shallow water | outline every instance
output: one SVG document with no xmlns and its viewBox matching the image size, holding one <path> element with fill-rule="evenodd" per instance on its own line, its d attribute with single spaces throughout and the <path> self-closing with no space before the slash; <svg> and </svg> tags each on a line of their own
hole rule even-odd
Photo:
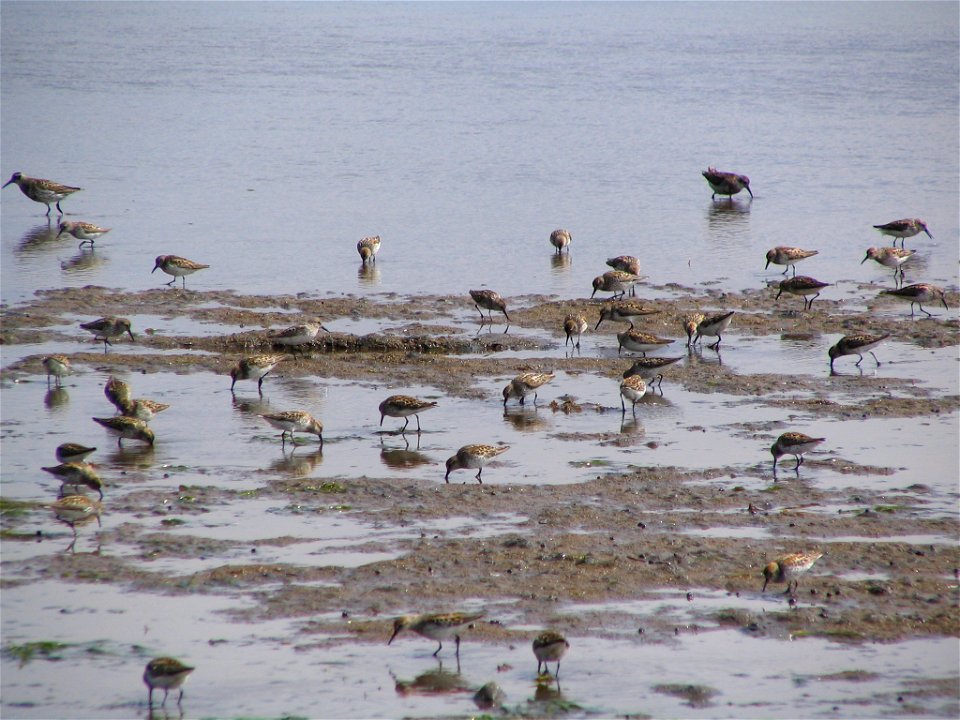
<svg viewBox="0 0 960 720">
<path fill-rule="evenodd" d="M 668 283 L 730 292 L 780 281 L 778 268 L 763 269 L 765 250 L 781 243 L 820 250 L 798 270 L 834 284 L 822 296 L 861 312 L 891 280 L 889 270 L 862 259 L 867 246 L 887 244 L 870 226 L 900 217 L 923 217 L 934 235 L 913 237 L 906 279 L 957 287 L 960 179 L 958 101 L 958 21 L 953 4 L 787 4 L 241 4 L 61 4 L 1 3 L 0 10 L 2 181 L 16 170 L 84 187 L 62 204 L 70 217 L 114 228 L 91 250 L 81 250 L 13 186 L 0 193 L 0 300 L 7 311 L 42 289 L 94 285 L 131 290 L 153 289 L 170 278 L 151 271 L 156 254 L 176 253 L 212 266 L 187 278 L 186 288 L 325 297 L 354 294 L 389 303 L 423 292 L 464 297 L 468 288 L 493 287 L 519 308 L 533 295 L 585 299 L 608 257 L 628 253 L 642 257 L 644 300 L 685 294 Z M 354 567 L 398 557 L 420 533 L 467 538 L 498 537 L 526 520 L 520 508 L 483 518 L 464 513 L 402 527 L 359 519 L 327 497 L 306 508 L 269 497 L 241 496 L 174 527 L 111 507 L 111 499 L 186 485 L 252 492 L 289 477 L 346 483 L 385 477 L 443 483 L 444 461 L 459 445 L 478 441 L 512 446 L 482 473 L 487 486 L 580 483 L 639 464 L 731 470 L 712 484 L 769 484 L 769 443 L 745 424 L 778 421 L 829 437 L 796 476 L 784 458 L 780 479 L 822 489 L 877 490 L 911 498 L 911 512 L 951 518 L 957 510 L 957 417 L 827 419 L 671 383 L 622 415 L 616 380 L 563 370 L 563 338 L 555 336 L 556 350 L 502 353 L 558 370 L 534 408 L 500 405 L 505 376 L 475 378 L 484 400 L 447 396 L 436 389 L 270 374 L 262 400 L 248 381 L 231 394 L 227 372 L 123 374 L 137 395 L 172 404 L 152 425 L 161 439 L 153 449 L 117 443 L 89 418 L 113 414 L 101 392 L 110 364 L 80 364 L 61 390 L 47 390 L 41 371 L 2 387 L 3 499 L 49 502 L 58 486 L 39 466 L 53 464 L 52 447 L 67 440 L 89 444 L 108 487 L 103 527 L 144 526 L 173 535 L 257 543 L 256 555 L 235 546 L 190 559 L 143 560 L 148 572 L 179 577 L 229 564 L 270 563 Z M 491 679 L 504 686 L 508 707 L 539 715 L 530 647 L 464 641 L 462 678 L 439 678 L 467 691 L 399 693 L 395 684 L 438 669 L 429 642 L 409 636 L 389 647 L 312 635 L 308 618 L 244 624 L 229 614 L 249 606 L 247 597 L 156 596 L 113 586 L 31 581 L 3 589 L 3 646 L 48 639 L 77 644 L 58 662 L 1 660 L 3 717 L 145 717 L 142 666 L 151 655 L 174 653 L 197 665 L 184 702 L 188 716 L 465 716 L 477 714 L 471 691 Z M 681 596 L 549 609 L 544 620 L 562 624 L 563 614 L 620 615 L 670 617 L 683 631 L 675 637 L 572 638 L 558 704 L 573 715 L 645 713 L 679 717 L 875 716 L 882 714 L 957 716 L 955 695 L 911 694 L 915 683 L 957 677 L 955 639 L 847 646 L 818 639 L 757 638 L 715 626 L 706 616 L 721 608 L 782 610 L 782 600 L 695 589 L 692 604 Z M 742 335 L 733 326 L 719 354 L 705 348 L 687 359 L 746 375 L 780 372 L 824 379 L 824 394 L 848 402 L 861 378 L 913 379 L 923 392 L 957 393 L 956 347 L 932 350 L 889 340 L 857 369 L 844 357 L 831 379 L 824 349 L 836 336 L 809 341 Z M 29 577 L 29 559 L 63 553 L 73 535 L 38 507 L 17 530 L 43 533 L 43 542 L 3 542 L 3 560 Z M 323 454 L 312 439 L 286 450 L 259 412 L 307 408 L 325 423 Z M 380 430 L 377 404 L 395 390 L 437 400 L 418 434 L 394 435 L 402 422 L 388 418 Z M 63 341 L 0 348 L 4 368 L 26 356 L 95 348 L 76 324 L 92 317 L 76 314 L 54 328 Z M 206 336 L 242 330 L 145 310 L 132 318 L 138 332 Z M 708 164 L 749 174 L 756 197 L 714 202 L 700 173 Z M 117 541 L 102 547 L 94 528 L 81 528 L 75 549 L 136 561 L 140 548 Z M 692 707 L 655 686 L 695 683 L 721 691 L 706 707 Z M 395 323 L 354 316 L 327 325 L 335 332 L 362 334 L 397 329 Z M 615 358 L 615 338 L 587 332 L 580 357 Z M 384 237 L 376 266 L 361 268 L 355 242 L 369 233 Z M 952 543 L 942 536 L 850 537 L 819 541 Z M 559 225 L 574 233 L 570 256 L 555 257 L 546 238 Z M 465 301 L 448 322 L 471 335 L 479 330 L 475 310 Z M 842 463 L 895 468 L 891 475 L 843 474 Z M 889 303 L 868 311 L 910 322 L 906 306 Z M 585 408 L 567 416 L 548 407 L 568 395 Z M 510 599 L 487 610 L 510 624 Z M 119 341 L 117 352 L 139 354 L 143 347 Z M 451 481 L 473 483 L 472 473 L 457 472 Z M 864 670 L 856 682 L 831 676 Z"/>
</svg>

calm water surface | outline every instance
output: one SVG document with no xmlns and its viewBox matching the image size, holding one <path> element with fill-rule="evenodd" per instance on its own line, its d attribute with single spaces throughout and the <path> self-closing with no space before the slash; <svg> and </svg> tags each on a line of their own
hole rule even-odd
<svg viewBox="0 0 960 720">
<path fill-rule="evenodd" d="M 638 254 L 647 280 L 731 290 L 763 287 L 778 271 L 763 271 L 765 250 L 781 243 L 820 250 L 800 271 L 840 285 L 832 298 L 859 303 L 874 294 L 856 283 L 889 284 L 889 270 L 860 262 L 867 246 L 885 244 L 870 226 L 901 217 L 924 217 L 934 236 L 907 240 L 922 261 L 906 278 L 957 287 L 960 178 L 957 8 L 955 3 L 598 4 L 44 3 L 0 3 L 0 175 L 21 171 L 85 188 L 62 204 L 70 217 L 114 228 L 91 252 L 78 252 L 74 239 L 54 241 L 42 209 L 10 186 L 0 194 L 0 301 L 14 307 L 41 289 L 91 285 L 141 290 L 168 279 L 150 272 L 156 255 L 174 253 L 212 266 L 188 279 L 188 287 L 257 293 L 458 294 L 485 285 L 509 296 L 537 293 L 586 298 L 607 256 Z M 146 598 L 108 588 L 49 584 L 3 590 L 3 639 L 96 642 L 112 651 L 100 658 L 69 656 L 71 684 L 58 663 L 4 664 L 4 717 L 127 717 L 145 714 L 138 680 L 142 658 L 129 656 L 130 637 L 149 624 L 148 646 L 183 654 L 201 666 L 187 691 L 189 714 L 467 715 L 477 712 L 468 694 L 437 697 L 399 696 L 393 682 L 431 669 L 432 659 L 412 640 L 386 659 L 380 646 L 297 653 L 297 622 L 248 627 L 217 617 L 230 603 L 211 598 Z M 635 712 L 674 716 L 816 716 L 897 712 L 892 692 L 911 679 L 956 676 L 956 642 L 905 643 L 859 651 L 811 640 L 789 645 L 790 667 L 779 640 L 758 644 L 720 632 L 651 647 L 578 638 L 564 698 L 600 715 Z M 138 393 L 175 402 L 214 428 L 224 424 L 254 439 L 227 459 L 167 417 L 154 421 L 167 440 L 147 462 L 174 469 L 160 483 L 217 484 L 249 471 L 330 477 L 397 474 L 395 447 L 370 435 L 378 388 L 277 380 L 271 400 L 281 404 L 306 397 L 334 419 L 328 455 L 263 461 L 267 434 L 250 406 L 228 403 L 223 376 L 157 374 L 136 378 Z M 95 369 L 41 405 L 38 383 L 3 387 L 3 478 L 6 497 L 41 498 L 35 465 L 89 415 L 104 379 Z M 922 482 L 936 487 L 933 512 L 955 511 L 956 455 L 937 455 L 887 422 L 832 421 L 836 453 L 856 462 L 898 465 L 890 489 Z M 533 423 L 506 416 L 491 428 L 492 439 L 549 446 L 549 463 L 527 469 L 518 453 L 485 472 L 528 483 L 589 479 L 595 468 L 569 469 L 583 452 L 554 437 L 557 422 L 545 413 Z M 663 442 L 658 460 L 683 463 L 692 446 L 672 443 L 669 429 L 702 415 L 714 423 L 772 419 L 770 408 L 745 409 L 740 400 L 675 391 L 645 414 L 646 436 Z M 472 403 L 452 400 L 437 410 L 410 472 L 442 476 L 442 461 L 485 416 Z M 761 372 L 763 361 L 799 363 L 798 372 L 823 372 L 822 348 L 790 353 L 751 338 L 724 358 L 738 372 Z M 723 692 L 722 704 L 698 710 L 652 689 L 658 683 L 681 682 L 678 665 Z M 700 172 L 711 165 L 748 174 L 757 199 L 714 203 Z M 322 542 L 293 550 L 304 563 L 364 562 L 337 549 L 368 529 L 345 523 Z M 531 694 L 528 648 L 510 649 L 511 672 L 496 674 L 514 707 Z M 473 643 L 468 683 L 487 682 L 507 651 Z M 763 458 L 742 456 L 743 439 L 730 429 L 702 442 L 746 469 Z M 370 233 L 384 238 L 375 273 L 359 274 L 355 242 Z M 867 684 L 811 684 L 814 674 L 868 667 L 878 678 Z M 916 367 L 955 384 L 955 351 L 940 351 Z M 553 263 L 547 237 L 558 226 L 575 237 L 569 262 Z M 930 421 L 926 441 L 947 448 L 958 432 L 954 416 Z M 576 420 L 575 432 L 602 432 L 619 423 L 619 412 Z M 594 456 L 626 465 L 648 462 L 643 445 L 627 452 L 596 450 Z M 2 345 L 3 365 L 30 353 L 86 349 Z M 311 532 L 256 504 L 242 510 L 271 518 L 280 533 Z M 758 663 L 733 680 L 720 659 L 750 653 Z M 598 379 L 580 377 L 581 392 L 619 407 Z M 58 551 L 44 545 L 3 548 L 7 560 Z M 868 426 L 896 438 L 884 447 L 859 439 Z M 509 532 L 517 518 L 509 514 L 486 523 L 490 533 Z M 236 531 L 226 517 L 210 519 L 210 536 Z M 824 470 L 814 482 L 843 487 L 850 479 Z M 214 634 L 244 648 L 232 654 L 206 642 Z M 478 384 L 494 394 L 504 379 L 479 377 Z M 116 472 L 127 459 L 107 453 L 102 460 Z M 223 399 L 205 413 L 201 394 Z M 303 694 L 304 670 L 319 681 Z M 923 710 L 950 716 L 934 699 Z M 83 424 L 93 444 L 110 445 Z M 479 532 L 466 519 L 458 532 Z M 631 678 L 605 672 L 611 663 Z M 212 669 L 233 667 L 226 680 Z"/>
</svg>

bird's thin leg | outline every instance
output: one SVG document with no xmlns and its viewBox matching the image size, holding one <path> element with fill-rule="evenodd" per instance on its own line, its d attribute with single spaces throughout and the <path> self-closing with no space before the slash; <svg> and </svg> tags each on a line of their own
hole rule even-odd
<svg viewBox="0 0 960 720">
<path fill-rule="evenodd" d="M 863 360 L 862 355 L 858 354 L 858 362 L 854 365 L 857 367 L 859 367 L 862 361 Z"/>
<path fill-rule="evenodd" d="M 876 356 L 873 352 L 874 351 L 869 351 L 870 353 L 874 358 L 878 366 L 881 364 L 877 357 Z"/>
<path fill-rule="evenodd" d="M 438 641 L 438 646 L 437 650 L 432 654 L 435 658 L 442 649 L 442 641 Z"/>
<path fill-rule="evenodd" d="M 175 282 L 175 278 L 176 280 L 175 276 L 170 282 L 164 284 L 167 286 L 172 286 Z"/>
<path fill-rule="evenodd" d="M 918 307 L 920 308 L 921 312 L 923 312 L 929 317 L 933 317 L 933 315 L 927 311 L 922 308 L 922 303 L 921 305 L 918 301 Z"/>
<path fill-rule="evenodd" d="M 409 417 L 406 417 L 404 426 L 401 429 L 400 434 L 404 433 L 407 427 L 409 421 Z"/>
<path fill-rule="evenodd" d="M 420 433 L 421 431 L 420 423 L 418 414 L 415 416 L 417 420 L 417 432 Z"/>
</svg>

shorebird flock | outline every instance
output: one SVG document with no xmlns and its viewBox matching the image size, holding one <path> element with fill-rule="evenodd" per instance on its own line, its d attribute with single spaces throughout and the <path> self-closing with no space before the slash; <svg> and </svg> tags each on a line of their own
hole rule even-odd
<svg viewBox="0 0 960 720">
<path fill-rule="evenodd" d="M 642 279 L 640 259 L 623 254 L 606 260 L 610 269 L 593 278 L 591 299 L 599 293 L 611 293 L 601 307 L 594 331 L 604 323 L 629 323 L 629 328 L 616 334 L 619 352 L 638 353 L 619 386 L 622 416 L 637 405 L 656 386 L 662 392 L 663 371 L 684 357 L 647 357 L 675 342 L 644 331 L 634 325 L 658 310 L 631 297 Z M 57 520 L 70 526 L 75 544 L 78 526 L 101 519 L 105 484 L 93 465 L 85 460 L 96 448 L 66 442 L 55 449 L 59 465 L 41 468 L 63 483 L 57 500 L 50 506 Z M 917 252 L 904 248 L 905 240 L 921 233 L 933 237 L 925 221 L 917 218 L 906 218 L 872 226 L 884 237 L 893 238 L 893 247 L 869 247 L 861 263 L 871 260 L 893 270 L 894 287 L 881 293 L 910 303 L 912 318 L 915 306 L 929 318 L 933 315 L 922 306 L 937 302 L 947 307 L 944 289 L 928 283 L 904 284 L 905 266 Z M 118 448 L 126 441 L 153 445 L 157 439 L 148 423 L 170 405 L 134 396 L 128 384 L 111 376 L 104 387 L 105 396 L 116 409 L 117 415 L 91 418 L 117 439 Z M 435 657 L 443 648 L 443 641 L 454 639 L 458 661 L 462 632 L 484 617 L 484 613 L 455 611 L 397 617 L 388 644 L 405 630 L 438 642 Z M 766 253 L 766 267 L 782 265 L 784 278 L 777 286 L 776 301 L 785 294 L 801 296 L 805 312 L 830 284 L 796 272 L 796 265 L 816 257 L 819 250 L 777 245 Z M 785 554 L 764 565 L 762 593 L 769 583 L 784 583 L 793 602 L 799 578 L 823 555 L 815 550 Z M 323 423 L 304 410 L 284 410 L 261 414 L 262 421 L 280 432 L 281 447 L 298 445 L 296 433 L 315 435 L 322 453 Z M 152 709 L 154 688 L 164 690 L 164 705 L 170 690 L 180 689 L 178 707 L 183 696 L 182 684 L 195 669 L 171 657 L 160 657 L 148 662 L 142 678 L 149 689 L 148 704 Z M 15 183 L 28 199 L 45 205 L 48 218 L 53 207 L 63 217 L 62 203 L 82 188 L 16 173 L 2 187 Z M 734 318 L 734 310 L 707 315 L 693 310 L 681 322 L 689 348 L 703 343 L 704 338 L 717 338 L 709 347 L 717 352 Z M 445 483 L 456 470 L 476 470 L 475 478 L 480 485 L 484 467 L 508 450 L 508 446 L 477 443 L 463 446 L 446 460 Z M 406 434 L 411 416 L 417 420 L 416 432 L 421 434 L 420 414 L 438 406 L 438 402 L 396 393 L 384 399 L 378 407 L 381 428 L 386 418 L 403 418 L 403 426 L 390 432 Z M 238 381 L 256 380 L 258 393 L 262 396 L 264 380 L 289 355 L 279 352 L 238 358 L 230 373 L 232 394 Z M 792 455 L 798 477 L 805 456 L 827 440 L 791 430 L 780 435 L 770 448 L 775 478 L 779 459 Z M 309 348 L 326 329 L 319 317 L 269 334 L 272 345 L 292 352 Z M 843 337 L 827 351 L 831 374 L 838 359 L 856 354 L 859 367 L 866 352 L 880 365 L 873 349 L 891 336 L 854 333 Z M 502 390 L 504 409 L 511 400 L 523 406 L 530 396 L 535 407 L 539 389 L 557 378 L 554 372 L 525 372 L 512 379 Z M 746 175 L 709 168 L 702 172 L 715 200 L 731 202 L 744 189 L 754 201 L 750 180 Z M 556 662 L 555 678 L 570 644 L 561 633 L 549 629 L 532 640 L 538 675 Z M 107 316 L 79 325 L 107 348 L 125 335 L 136 341 L 130 319 Z M 480 315 L 480 324 L 495 323 L 494 313 L 502 314 L 508 326 L 511 320 L 505 298 L 491 289 L 471 289 L 468 297 Z M 178 277 L 185 292 L 187 276 L 211 266 L 175 255 L 157 255 L 151 274 L 158 269 L 172 278 L 166 285 L 175 286 Z M 67 234 L 90 246 L 112 229 L 81 221 L 60 221 L 57 237 Z M 41 359 L 48 383 L 59 385 L 73 372 L 68 356 L 53 353 Z M 578 349 L 590 323 L 585 315 L 572 312 L 563 319 L 564 343 Z M 355 246 L 363 266 L 375 263 L 382 244 L 380 236 L 363 237 Z M 547 239 L 557 255 L 571 252 L 573 237 L 567 229 L 555 229 Z M 85 493 L 84 489 L 98 493 L 96 501 Z"/>
</svg>

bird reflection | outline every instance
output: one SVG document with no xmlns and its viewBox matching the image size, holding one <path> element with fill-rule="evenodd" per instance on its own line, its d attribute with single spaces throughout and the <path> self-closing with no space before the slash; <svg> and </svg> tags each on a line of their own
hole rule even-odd
<svg viewBox="0 0 960 720">
<path fill-rule="evenodd" d="M 697 362 L 707 364 L 714 364 L 714 359 L 710 356 L 715 355 L 715 361 L 717 365 L 722 366 L 722 355 L 719 347 L 713 348 L 708 348 L 709 354 L 704 356 L 702 347 L 690 346 L 688 349 L 688 362 Z"/>
<path fill-rule="evenodd" d="M 636 435 L 641 436 L 645 434 L 645 430 L 640 420 L 635 417 L 628 416 L 623 414 L 620 429 L 620 433 L 626 435 Z"/>
<path fill-rule="evenodd" d="M 538 703 L 560 703 L 564 702 L 564 698 L 562 694 L 559 678 L 554 678 L 548 675 L 542 675 L 537 678 L 535 692 L 533 700 Z"/>
<path fill-rule="evenodd" d="M 381 278 L 379 269 L 374 262 L 369 264 L 362 264 L 358 267 L 357 276 L 360 284 L 366 286 L 374 286 L 380 284 Z"/>
<path fill-rule="evenodd" d="M 269 400 L 264 400 L 261 396 L 254 400 L 240 399 L 234 395 L 232 399 L 232 403 L 235 410 L 243 414 L 253 415 L 257 416 L 270 411 L 270 404 Z"/>
<path fill-rule="evenodd" d="M 61 261 L 61 269 L 66 272 L 81 271 L 88 270 L 105 263 L 105 258 L 101 255 L 97 255 L 92 248 L 81 250 L 75 255 L 67 260 Z"/>
<path fill-rule="evenodd" d="M 154 453 L 154 446 L 143 443 L 127 443 L 127 444 L 117 448 L 109 455 L 107 462 L 117 465 L 119 465 L 137 468 L 152 462 L 152 458 Z"/>
<path fill-rule="evenodd" d="M 400 695 L 439 695 L 465 693 L 471 690 L 469 682 L 460 675 L 459 659 L 456 673 L 444 670 L 442 661 L 437 668 L 423 673 L 417 676 L 412 680 L 399 680 L 391 670 L 391 675 L 394 679 L 396 692 Z"/>
<path fill-rule="evenodd" d="M 517 406 L 504 410 L 503 417 L 505 421 L 512 425 L 514 429 L 523 432 L 532 432 L 544 430 L 548 427 L 547 421 L 541 418 L 535 407 L 529 408 Z"/>
<path fill-rule="evenodd" d="M 405 448 L 390 448 L 385 446 L 383 442 L 383 435 L 381 435 L 381 450 L 380 454 L 381 460 L 386 466 L 395 469 L 408 469 L 428 464 L 433 464 L 433 460 L 420 451 L 420 436 L 419 432 L 416 436 L 416 444 L 415 449 L 411 449 L 409 440 L 405 434 L 401 436 L 405 443 Z"/>
<path fill-rule="evenodd" d="M 484 329 L 485 327 L 487 330 L 487 334 L 493 334 L 494 330 L 494 324 L 484 318 L 481 321 L 476 334 L 476 337 L 479 337 Z M 511 324 L 507 323 L 505 326 L 502 334 L 506 335 Z"/>
<path fill-rule="evenodd" d="M 290 452 L 282 451 L 282 457 L 274 461 L 270 464 L 270 470 L 276 472 L 288 474 L 294 477 L 304 477 L 309 475 L 323 460 L 323 453 L 318 449 L 312 453 L 300 454 L 295 454 L 292 449 Z"/>
<path fill-rule="evenodd" d="M 63 410 L 69 402 L 69 394 L 65 388 L 61 387 L 49 389 L 44 396 L 44 404 L 47 409 L 52 410 Z"/>
<path fill-rule="evenodd" d="M 21 238 L 18 245 L 18 251 L 30 253 L 29 252 L 41 249 L 42 246 L 56 240 L 58 230 L 58 226 L 49 222 L 35 226 L 27 231 Z"/>
<path fill-rule="evenodd" d="M 555 272 L 563 272 L 569 270 L 572 263 L 570 253 L 564 253 L 562 254 L 555 254 L 551 255 L 551 269 Z"/>
</svg>

